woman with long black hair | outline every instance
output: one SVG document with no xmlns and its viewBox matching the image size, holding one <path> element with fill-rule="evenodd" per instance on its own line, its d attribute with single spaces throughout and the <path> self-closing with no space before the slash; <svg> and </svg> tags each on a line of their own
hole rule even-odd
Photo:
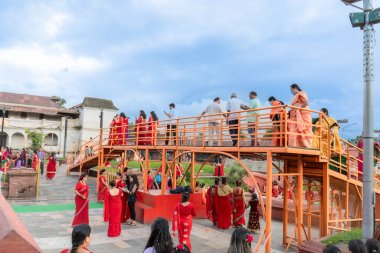
<svg viewBox="0 0 380 253">
<path fill-rule="evenodd" d="M 252 240 L 253 242 L 253 237 L 248 230 L 242 227 L 237 227 L 234 231 L 231 237 L 230 245 L 228 250 L 227 253 L 251 253 L 252 251 L 251 246 Z"/>
<path fill-rule="evenodd" d="M 75 205 L 76 205 L 74 218 L 72 224 L 73 227 L 80 224 L 89 224 L 89 197 L 88 199 L 89 193 L 89 187 L 86 182 L 87 182 L 87 174 L 83 173 L 80 177 L 76 186 L 75 191 Z"/>
<path fill-rule="evenodd" d="M 169 224 L 167 220 L 163 218 L 159 217 L 154 222 L 151 227 L 151 233 L 149 238 L 145 247 L 144 253 L 173 253 L 174 249 L 172 239 L 169 230 Z"/>
<path fill-rule="evenodd" d="M 72 246 L 71 250 L 67 249 L 64 250 L 59 253 L 93 253 L 87 249 L 87 248 L 91 242 L 92 238 L 91 237 L 91 228 L 89 225 L 85 224 L 81 224 L 79 225 L 74 227 L 72 233 Z"/>
<path fill-rule="evenodd" d="M 130 220 L 128 221 L 127 222 L 128 225 L 136 226 L 136 219 L 135 204 L 137 200 L 137 192 L 139 187 L 139 183 L 136 175 L 131 175 L 129 179 L 130 183 L 126 191 L 128 194 L 128 199 L 127 199 L 130 216 Z"/>
</svg>

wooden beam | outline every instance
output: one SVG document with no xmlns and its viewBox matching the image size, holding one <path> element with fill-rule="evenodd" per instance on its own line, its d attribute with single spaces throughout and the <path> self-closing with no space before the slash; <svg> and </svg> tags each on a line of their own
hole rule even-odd
<svg viewBox="0 0 380 253">
<path fill-rule="evenodd" d="M 165 195 L 166 191 L 167 181 L 166 162 L 166 149 L 163 149 L 162 152 L 162 174 L 161 191 L 161 195 Z"/>
<path fill-rule="evenodd" d="M 286 245 L 287 243 L 288 224 L 288 195 L 289 187 L 288 176 L 283 176 L 284 180 L 283 197 L 283 244 Z M 287 161 L 284 161 L 284 173 L 287 173 Z"/>
<path fill-rule="evenodd" d="M 272 224 L 271 226 L 272 216 L 272 167 L 273 158 L 272 160 L 272 154 L 269 150 L 269 152 L 267 152 L 267 173 L 266 200 L 266 221 L 265 234 L 267 238 L 266 241 L 265 247 L 265 251 L 266 253 L 270 253 L 271 251 L 271 230 Z"/>
<path fill-rule="evenodd" d="M 297 178 L 297 205 L 298 215 L 297 220 L 298 218 L 297 227 L 297 232 L 298 246 L 299 244 L 300 246 L 303 241 L 303 235 L 302 237 L 303 231 L 303 164 L 302 155 L 300 155 L 299 154 L 297 163 L 298 165 L 298 171 L 299 175 Z"/>
</svg>

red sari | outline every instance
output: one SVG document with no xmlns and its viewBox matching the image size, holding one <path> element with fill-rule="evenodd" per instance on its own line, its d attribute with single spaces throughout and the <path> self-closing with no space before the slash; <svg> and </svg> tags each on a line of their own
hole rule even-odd
<svg viewBox="0 0 380 253">
<path fill-rule="evenodd" d="M 128 197 L 127 193 L 124 193 L 123 191 L 123 195 L 121 200 L 122 202 L 121 221 L 123 224 L 128 218 L 129 220 L 129 211 L 126 205 L 127 203 L 127 197 Z M 119 188 L 120 191 L 122 191 L 122 189 L 126 187 L 126 184 L 121 180 L 120 180 L 116 183 L 116 187 Z"/>
<path fill-rule="evenodd" d="M 216 187 L 217 195 L 217 203 L 218 227 L 222 229 L 228 229 L 231 225 L 232 208 L 231 201 L 231 193 L 226 193 L 229 195 L 225 196 L 221 196 L 217 193 L 224 190 L 220 187 Z"/>
<path fill-rule="evenodd" d="M 125 142 L 125 137 L 123 138 L 124 133 L 124 129 L 123 127 L 124 123 L 124 119 L 121 115 L 117 121 L 116 121 L 115 125 L 116 133 L 116 137 L 115 144 L 118 145 L 122 145 L 123 143 L 123 139 Z"/>
<path fill-rule="evenodd" d="M 214 176 L 223 177 L 224 175 L 224 164 L 219 164 L 221 165 L 216 165 L 214 168 Z"/>
<path fill-rule="evenodd" d="M 273 185 L 272 192 L 272 197 L 277 198 L 278 198 L 281 193 L 280 187 L 277 185 Z"/>
<path fill-rule="evenodd" d="M 148 174 L 147 181 L 147 188 L 148 190 L 152 190 L 153 188 L 154 181 L 153 180 L 151 176 L 149 175 Z"/>
<path fill-rule="evenodd" d="M 109 132 L 108 145 L 112 146 L 113 145 L 117 142 L 115 142 L 116 140 L 116 131 L 115 124 L 116 126 L 116 121 L 113 119 L 111 123 Z"/>
<path fill-rule="evenodd" d="M 35 154 L 33 155 L 32 168 L 36 171 L 37 171 L 37 167 L 38 165 L 39 159 L 37 154 Z"/>
<path fill-rule="evenodd" d="M 109 222 L 107 235 L 110 237 L 116 237 L 120 235 L 121 233 L 121 224 L 122 202 L 122 198 L 123 194 L 121 190 L 119 190 L 117 195 L 113 196 L 111 195 L 109 191 L 108 190 L 105 197 L 104 206 L 104 213 L 106 213 L 105 220 Z"/>
<path fill-rule="evenodd" d="M 128 128 L 129 122 L 127 117 L 125 118 L 124 119 L 122 123 L 122 145 L 126 145 L 127 144 L 128 132 Z"/>
<path fill-rule="evenodd" d="M 243 193 L 244 195 L 244 191 L 243 189 L 239 187 L 234 189 L 233 198 L 234 201 L 232 202 L 234 203 L 233 208 L 233 225 L 236 227 L 245 225 L 245 218 L 244 216 L 246 205 L 245 203 Z"/>
<path fill-rule="evenodd" d="M 52 180 L 54 178 L 56 171 L 56 159 L 53 157 L 49 156 L 49 161 L 47 167 L 46 173 L 46 177 L 48 180 Z"/>
<path fill-rule="evenodd" d="M 89 193 L 89 188 L 87 184 L 82 182 L 83 181 L 79 181 L 76 186 L 75 190 L 79 192 L 79 193 L 87 198 L 84 199 L 77 195 L 75 197 L 75 202 L 76 206 L 74 218 L 72 224 L 73 227 L 80 224 L 89 224 L 89 197 L 88 199 Z"/>
<path fill-rule="evenodd" d="M 136 139 L 138 143 L 138 145 L 145 145 L 147 142 L 147 134 L 146 123 L 145 119 L 141 116 L 136 120 L 136 128 L 135 126 L 136 132 Z"/>
<path fill-rule="evenodd" d="M 157 125 L 157 121 L 154 121 L 152 117 L 149 117 L 148 126 L 148 131 L 147 136 L 148 140 L 147 143 L 149 145 L 156 145 L 155 140 Z"/>
<path fill-rule="evenodd" d="M 192 227 L 192 217 L 196 215 L 195 213 L 195 209 L 192 203 L 190 203 L 186 206 L 182 205 L 180 201 L 176 206 L 174 210 L 172 221 L 172 231 L 174 232 L 178 229 L 178 233 L 179 243 L 187 245 L 191 252 L 191 242 L 190 238 Z"/>
<path fill-rule="evenodd" d="M 98 179 L 99 183 L 98 184 L 98 195 L 97 202 L 102 203 L 104 202 L 104 200 L 107 190 L 108 192 L 107 185 L 107 180 L 105 176 L 101 175 L 100 175 Z"/>
<path fill-rule="evenodd" d="M 211 186 L 207 191 L 206 200 L 206 205 L 207 215 L 208 219 L 212 221 L 215 226 L 217 223 L 217 198 L 217 193 L 216 188 L 217 186 L 213 185 L 215 186 Z"/>
</svg>

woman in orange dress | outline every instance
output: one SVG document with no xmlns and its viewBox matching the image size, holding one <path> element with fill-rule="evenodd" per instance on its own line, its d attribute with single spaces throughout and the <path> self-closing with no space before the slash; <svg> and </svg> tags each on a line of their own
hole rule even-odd
<svg viewBox="0 0 380 253">
<path fill-rule="evenodd" d="M 81 224 L 74 227 L 72 233 L 71 242 L 72 240 L 72 248 L 63 250 L 59 253 L 93 253 L 86 248 L 90 245 L 92 239 L 91 236 L 91 227 L 87 224 Z"/>
<path fill-rule="evenodd" d="M 100 174 L 98 180 L 98 195 L 97 202 L 102 203 L 104 202 L 104 198 L 108 190 L 107 188 L 108 186 L 106 175 L 106 171 L 107 170 L 103 169 L 98 173 Z"/>
<path fill-rule="evenodd" d="M 174 237 L 177 230 L 178 234 L 179 243 L 188 246 L 191 251 L 191 242 L 190 238 L 192 227 L 192 220 L 195 215 L 195 209 L 193 205 L 189 200 L 190 196 L 188 192 L 184 192 L 182 196 L 181 202 L 177 203 L 177 204 L 174 210 L 172 221 L 172 229 Z"/>
<path fill-rule="evenodd" d="M 151 145 L 156 145 L 155 137 L 156 135 L 157 126 L 158 122 L 158 118 L 155 112 L 153 111 L 151 111 L 148 123 L 148 143 L 146 144 Z"/>
<path fill-rule="evenodd" d="M 105 200 L 104 209 L 105 209 L 104 213 L 108 214 L 108 218 L 106 215 L 105 220 L 109 222 L 107 235 L 110 237 L 118 237 L 121 233 L 121 224 L 122 202 L 122 198 L 123 194 L 121 190 L 120 189 L 116 187 L 116 185 L 115 181 L 111 181 L 110 184 L 110 190 L 106 193 Z"/>
<path fill-rule="evenodd" d="M 139 146 L 140 145 L 146 145 L 147 141 L 147 136 L 146 119 L 146 115 L 144 111 L 142 109 L 139 114 L 139 118 L 137 119 L 136 120 L 136 140 Z"/>
<path fill-rule="evenodd" d="M 244 225 L 245 225 L 245 217 L 244 217 L 246 206 L 245 198 L 245 194 L 244 190 L 241 186 L 241 181 L 237 180 L 235 184 L 236 186 L 233 190 L 233 224 L 235 227 L 240 227 Z"/>
<path fill-rule="evenodd" d="M 312 130 L 312 119 L 311 112 L 306 110 L 309 109 L 308 104 L 308 95 L 296 84 L 292 84 L 290 87 L 291 91 L 294 96 L 291 102 L 291 105 L 297 108 L 292 108 L 290 111 L 290 117 L 288 127 L 289 132 L 289 136 L 288 145 L 296 147 L 310 148 L 312 144 L 313 133 Z M 306 109 L 305 110 L 300 110 L 298 108 Z"/>
<path fill-rule="evenodd" d="M 87 182 L 87 176 L 84 172 L 80 177 L 76 186 L 75 191 L 76 196 L 75 197 L 75 205 L 76 205 L 74 218 L 72 224 L 73 227 L 80 224 L 89 224 L 89 188 L 86 182 Z"/>
<path fill-rule="evenodd" d="M 49 157 L 49 161 L 47 166 L 46 175 L 47 180 L 52 180 L 54 178 L 56 171 L 56 161 L 55 154 L 53 151 Z"/>
<path fill-rule="evenodd" d="M 228 186 L 227 182 L 227 178 L 223 177 L 222 180 L 222 184 L 217 187 L 217 209 L 218 223 L 218 227 L 222 229 L 226 229 L 230 228 L 232 219 L 232 213 L 231 196 L 233 192 L 233 190 Z"/>
<path fill-rule="evenodd" d="M 268 100 L 272 107 L 271 110 L 270 114 L 270 118 L 273 123 L 272 124 L 272 146 L 284 146 L 285 144 L 285 134 L 284 136 L 285 128 L 285 121 L 286 113 L 283 107 L 280 107 L 285 104 L 283 102 L 276 99 L 275 97 L 271 96 Z M 280 133 L 281 134 L 276 134 L 276 133 Z"/>
<path fill-rule="evenodd" d="M 35 171 L 37 171 L 37 167 L 39 162 L 39 158 L 36 151 L 33 151 L 33 154 L 32 167 Z"/>
</svg>

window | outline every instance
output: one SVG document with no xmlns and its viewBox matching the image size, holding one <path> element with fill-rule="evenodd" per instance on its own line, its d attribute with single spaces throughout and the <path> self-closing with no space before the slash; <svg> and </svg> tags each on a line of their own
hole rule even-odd
<svg viewBox="0 0 380 253">
<path fill-rule="evenodd" d="M 21 112 L 21 118 L 26 119 L 27 117 L 27 113 L 25 112 Z"/>
<path fill-rule="evenodd" d="M 9 111 L 6 110 L 5 113 L 4 117 L 7 118 L 9 117 Z M 0 117 L 3 117 L 3 110 L 0 110 Z"/>
<path fill-rule="evenodd" d="M 45 114 L 39 114 L 39 119 L 42 120 L 45 118 Z"/>
</svg>

